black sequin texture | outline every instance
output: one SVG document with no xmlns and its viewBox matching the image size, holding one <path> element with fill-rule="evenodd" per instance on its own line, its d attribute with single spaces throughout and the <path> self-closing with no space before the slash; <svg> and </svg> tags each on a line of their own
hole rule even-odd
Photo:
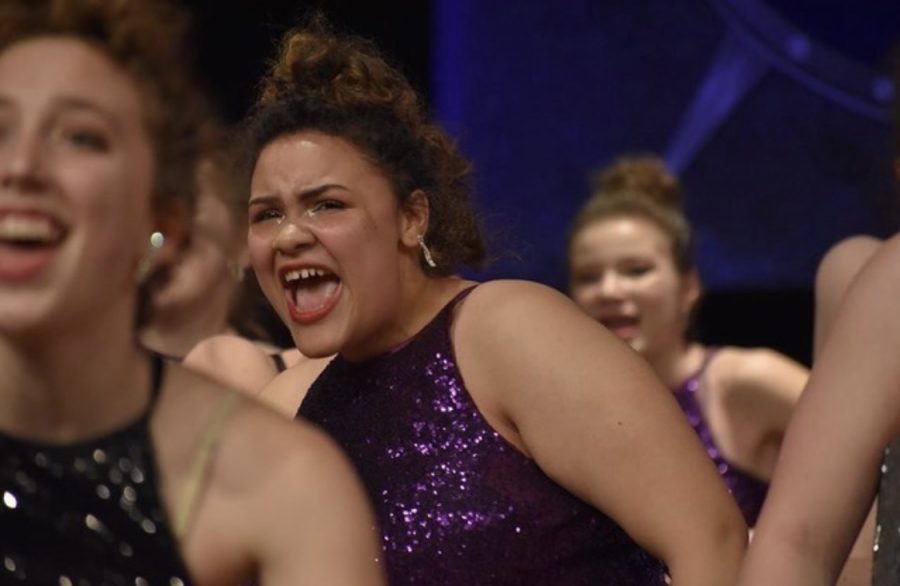
<svg viewBox="0 0 900 586">
<path fill-rule="evenodd" d="M 64 586 L 184 586 L 191 583 L 158 493 L 158 481 L 149 427 L 149 410 L 138 420 L 116 432 L 95 440 L 71 445 L 46 445 L 25 441 L 0 433 L 0 584 L 24 584 Z"/>
</svg>

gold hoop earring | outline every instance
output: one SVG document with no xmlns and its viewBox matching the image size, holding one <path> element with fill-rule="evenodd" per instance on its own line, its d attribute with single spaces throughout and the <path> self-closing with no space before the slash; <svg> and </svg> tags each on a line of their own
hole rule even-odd
<svg viewBox="0 0 900 586">
<path fill-rule="evenodd" d="M 426 264 L 432 268 L 436 268 L 437 265 L 433 258 L 430 250 L 424 240 L 424 238 L 421 234 L 417 236 L 417 240 L 419 245 L 422 250 Z"/>
<path fill-rule="evenodd" d="M 156 258 L 165 243 L 165 238 L 162 232 L 156 231 L 150 235 L 147 249 L 139 261 L 135 273 L 135 282 L 139 285 L 144 283 L 149 276 L 155 265 Z"/>
</svg>

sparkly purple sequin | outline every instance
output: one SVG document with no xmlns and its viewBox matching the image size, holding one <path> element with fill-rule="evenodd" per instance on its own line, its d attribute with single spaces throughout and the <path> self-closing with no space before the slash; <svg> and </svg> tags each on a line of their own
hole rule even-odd
<svg viewBox="0 0 900 586">
<path fill-rule="evenodd" d="M 455 300 L 440 312 L 432 322 L 401 348 L 358 364 L 336 358 L 313 385 L 298 413 L 323 427 L 336 439 L 354 462 L 373 501 L 381 526 L 388 572 L 392 584 L 464 585 L 513 584 L 570 585 L 587 584 L 664 585 L 662 565 L 637 546 L 615 523 L 550 480 L 535 463 L 521 454 L 487 424 L 464 386 L 453 355 L 449 332 Z"/>
<path fill-rule="evenodd" d="M 712 433 L 703 415 L 696 393 L 700 386 L 702 377 L 714 351 L 710 352 L 699 371 L 684 381 L 673 393 L 686 416 L 688 421 L 700 438 L 708 454 L 744 516 L 746 522 L 751 528 L 755 525 L 764 501 L 768 488 L 768 484 L 737 468 L 723 457 L 713 438 Z"/>
</svg>

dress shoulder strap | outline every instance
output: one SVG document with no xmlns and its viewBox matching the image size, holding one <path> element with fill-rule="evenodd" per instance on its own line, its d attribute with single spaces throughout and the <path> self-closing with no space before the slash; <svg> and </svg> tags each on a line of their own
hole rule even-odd
<svg viewBox="0 0 900 586">
<path fill-rule="evenodd" d="M 710 346 L 705 349 L 704 356 L 703 360 L 700 367 L 697 372 L 696 377 L 701 378 L 705 373 L 709 365 L 717 354 L 721 347 L 715 346 Z"/>
<path fill-rule="evenodd" d="M 280 353 L 275 353 L 269 355 L 278 373 L 284 372 L 287 367 L 283 357 L 282 357 Z"/>
<path fill-rule="evenodd" d="M 203 432 L 189 469 L 187 478 L 179 500 L 175 516 L 174 529 L 175 536 L 180 539 L 185 535 L 194 512 L 198 498 L 207 478 L 214 454 L 226 426 L 236 408 L 240 403 L 242 397 L 239 392 L 233 390 L 228 392 L 216 408 Z"/>
</svg>

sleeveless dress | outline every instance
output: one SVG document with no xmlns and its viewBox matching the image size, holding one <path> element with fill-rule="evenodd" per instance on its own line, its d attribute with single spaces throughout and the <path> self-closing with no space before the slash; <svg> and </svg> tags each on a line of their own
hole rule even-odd
<svg viewBox="0 0 900 586">
<path fill-rule="evenodd" d="M 707 354 L 699 370 L 684 381 L 674 391 L 675 397 L 686 416 L 689 423 L 702 441 L 707 453 L 714 463 L 719 473 L 743 514 L 745 521 L 750 528 L 756 525 L 768 488 L 768 484 L 741 470 L 726 460 L 715 443 L 712 433 L 704 416 L 697 395 L 704 374 L 717 349 L 710 349 Z"/>
<path fill-rule="evenodd" d="M 135 421 L 103 437 L 73 444 L 55 445 L 22 440 L 0 432 L 0 584 L 31 584 L 61 586 L 184 586 L 191 583 L 176 537 L 183 534 L 210 463 L 212 451 L 224 424 L 237 400 L 236 392 L 226 396 L 214 414 L 202 437 L 188 476 L 180 507 L 171 522 L 161 499 L 159 479 L 149 423 L 162 385 L 163 360 L 154 354 L 151 401 L 146 411 Z"/>
<path fill-rule="evenodd" d="M 471 289 L 467 289 L 440 311 L 433 321 L 403 345 L 382 355 L 357 363 L 336 357 L 312 386 L 297 413 L 328 431 L 354 462 L 374 505 L 382 532 L 387 571 L 392 585 L 417 584 L 452 586 L 515 584 L 565 585 L 596 584 L 648 586 L 665 584 L 662 565 L 639 547 L 614 522 L 552 481 L 538 466 L 501 437 L 484 419 L 468 392 L 458 370 L 450 335 L 454 307 Z"/>
<path fill-rule="evenodd" d="M 877 502 L 877 521 L 873 549 L 873 573 L 872 582 L 873 586 L 895 586 L 900 584 L 900 438 L 893 441 L 885 451 L 881 469 L 881 477 Z"/>
</svg>

